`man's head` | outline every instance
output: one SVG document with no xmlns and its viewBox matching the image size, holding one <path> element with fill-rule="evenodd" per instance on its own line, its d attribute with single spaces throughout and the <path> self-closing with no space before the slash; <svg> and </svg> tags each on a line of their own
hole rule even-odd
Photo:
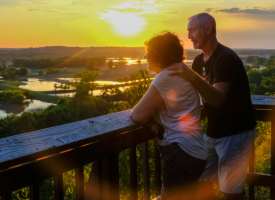
<svg viewBox="0 0 275 200">
<path fill-rule="evenodd" d="M 214 17 L 207 13 L 201 13 L 191 17 L 187 20 L 189 20 L 187 31 L 188 29 L 188 37 L 193 43 L 193 45 L 195 49 L 199 49 L 203 48 L 204 45 L 208 39 L 212 37 L 216 38 L 216 23 Z"/>
</svg>

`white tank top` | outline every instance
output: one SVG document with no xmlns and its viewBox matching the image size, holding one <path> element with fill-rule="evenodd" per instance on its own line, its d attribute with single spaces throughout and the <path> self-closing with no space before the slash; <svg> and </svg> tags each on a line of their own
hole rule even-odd
<svg viewBox="0 0 275 200">
<path fill-rule="evenodd" d="M 152 83 L 153 86 L 158 90 L 164 101 L 164 105 L 159 109 L 157 111 L 153 116 L 156 121 L 164 127 L 165 130 L 162 141 L 158 138 L 155 140 L 162 146 L 168 145 L 172 143 L 176 143 L 187 153 L 192 156 L 203 160 L 207 160 L 207 150 L 204 141 L 200 119 L 201 108 L 199 95 L 191 83 L 185 80 L 178 76 L 169 76 L 168 74 L 173 71 L 168 70 L 164 70 L 158 74 Z"/>
</svg>

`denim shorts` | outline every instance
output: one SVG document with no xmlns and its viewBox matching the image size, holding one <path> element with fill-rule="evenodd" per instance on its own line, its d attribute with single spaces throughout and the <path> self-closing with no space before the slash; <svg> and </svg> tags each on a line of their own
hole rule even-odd
<svg viewBox="0 0 275 200">
<path fill-rule="evenodd" d="M 200 181 L 206 181 L 220 184 L 220 190 L 225 193 L 233 194 L 242 193 L 244 185 L 246 181 L 247 170 L 249 163 L 255 138 L 255 129 L 249 131 L 243 132 L 238 134 L 216 139 L 204 135 L 204 137 L 208 152 L 207 163 L 203 173 L 201 177 L 200 176 Z"/>
</svg>

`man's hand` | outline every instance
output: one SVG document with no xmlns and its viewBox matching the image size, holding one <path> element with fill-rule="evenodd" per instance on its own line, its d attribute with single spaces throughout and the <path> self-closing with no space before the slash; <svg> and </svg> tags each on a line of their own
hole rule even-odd
<svg viewBox="0 0 275 200">
<path fill-rule="evenodd" d="M 181 62 L 179 63 L 175 63 L 170 66 L 167 68 L 165 69 L 175 71 L 168 74 L 171 76 L 179 76 L 186 80 L 191 81 L 194 76 L 195 73 L 188 67 L 183 63 Z"/>
<path fill-rule="evenodd" d="M 173 64 L 169 67 L 166 69 L 174 71 L 169 74 L 169 75 L 174 76 L 179 76 L 188 81 L 192 84 L 204 99 L 209 103 L 216 107 L 218 107 L 224 102 L 228 92 L 231 85 L 230 83 L 224 82 L 220 82 L 213 85 L 210 84 L 203 80 L 201 76 L 188 67 L 183 63 L 181 62 L 182 63 L 177 63 Z"/>
</svg>

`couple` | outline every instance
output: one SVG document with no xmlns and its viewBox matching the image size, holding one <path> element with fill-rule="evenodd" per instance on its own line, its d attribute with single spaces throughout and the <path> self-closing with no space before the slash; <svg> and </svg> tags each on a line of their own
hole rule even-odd
<svg viewBox="0 0 275 200">
<path fill-rule="evenodd" d="M 218 183 L 225 200 L 237 200 L 243 198 L 243 187 L 245 183 L 248 164 L 254 141 L 256 123 L 253 112 L 247 75 L 241 60 L 232 50 L 218 43 L 216 36 L 216 23 L 214 18 L 206 12 L 189 17 L 188 29 L 188 36 L 193 43 L 195 49 L 200 49 L 204 52 L 196 57 L 190 70 L 182 61 L 185 59 L 183 45 L 176 34 L 165 32 L 152 38 L 146 43 L 147 51 L 146 57 L 148 62 L 149 70 L 154 71 L 157 75 L 149 89 L 132 111 L 131 116 L 134 121 L 145 123 L 151 118 L 165 129 L 162 135 L 158 129 L 156 140 L 160 146 L 160 150 L 162 157 L 162 174 L 163 185 L 161 195 L 157 198 L 163 200 L 216 199 L 212 183 Z M 198 92 L 201 96 L 205 111 L 208 118 L 207 134 L 203 135 L 200 120 L 201 106 Z"/>
</svg>

